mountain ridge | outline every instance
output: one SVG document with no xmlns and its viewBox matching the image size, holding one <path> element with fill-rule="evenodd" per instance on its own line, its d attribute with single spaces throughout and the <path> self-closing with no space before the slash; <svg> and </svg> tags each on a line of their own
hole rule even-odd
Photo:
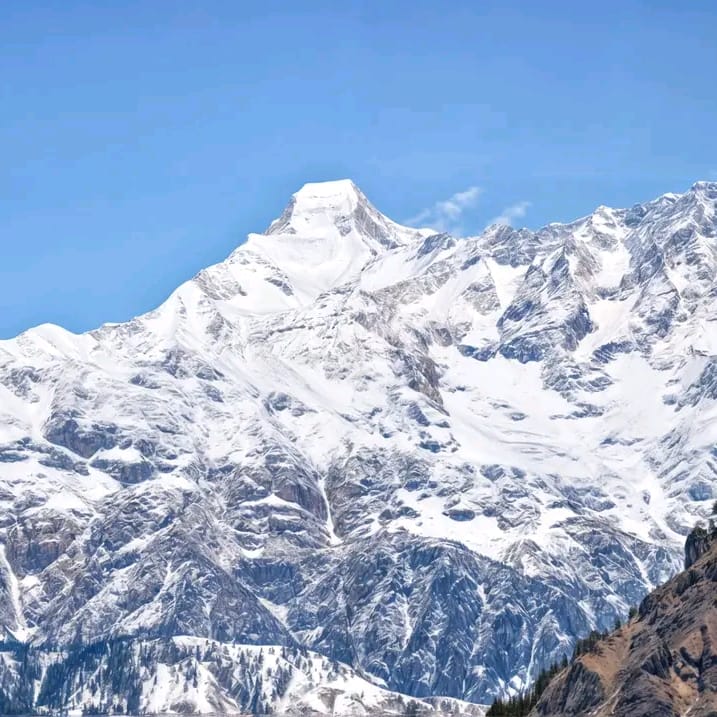
<svg viewBox="0 0 717 717">
<path fill-rule="evenodd" d="M 497 226 L 465 240 L 399 226 L 379 213 L 351 183 L 332 185 L 328 209 L 308 200 L 308 221 L 296 214 L 296 198 L 265 235 L 258 235 L 178 288 L 161 306 L 124 324 L 112 324 L 78 335 L 47 325 L 0 343 L 0 543 L 0 618 L 11 635 L 37 646 L 77 645 L 100 639 L 166 639 L 177 634 L 242 644 L 299 645 L 353 669 L 391 690 L 422 697 L 442 695 L 486 704 L 496 695 L 519 690 L 593 628 L 603 629 L 679 568 L 682 538 L 714 497 L 715 333 L 709 307 L 715 293 L 717 183 L 697 183 L 688 191 L 623 210 L 601 209 L 568 225 L 552 224 L 534 232 Z"/>
<path fill-rule="evenodd" d="M 302 195 L 310 197 L 313 191 L 315 200 L 331 202 L 331 198 L 341 197 L 342 201 L 355 204 L 347 214 L 337 213 L 334 219 L 340 219 L 351 215 L 362 203 L 372 213 L 380 214 L 382 218 L 394 226 L 414 234 L 416 240 L 434 236 L 450 236 L 441 231 L 428 228 L 414 229 L 395 223 L 380 213 L 351 179 L 340 179 L 305 183 L 292 197 L 280 216 L 272 222 L 263 234 L 250 233 L 249 237 L 265 237 L 274 233 L 279 233 L 278 228 L 283 224 L 282 215 L 290 216 L 295 206 L 295 198 Z M 638 204 L 631 209 L 618 209 L 602 205 L 597 206 L 593 212 L 566 223 L 554 222 L 549 223 L 534 232 L 523 228 L 514 229 L 511 225 L 496 223 L 487 226 L 482 234 L 463 237 L 459 239 L 464 241 L 479 236 L 487 236 L 508 232 L 521 237 L 528 233 L 540 236 L 548 234 L 551 229 L 576 227 L 593 219 L 596 215 L 611 214 L 623 215 L 643 206 Z M 683 194 L 668 192 L 647 203 L 647 205 L 657 205 L 667 202 L 672 202 L 692 192 L 703 191 L 713 196 L 717 191 L 717 181 L 700 180 L 693 183 L 689 191 Z M 17 340 L 21 336 L 36 329 L 55 327 L 74 336 L 90 334 L 106 326 L 113 326 L 129 323 L 129 321 L 104 323 L 99 327 L 78 333 L 73 332 L 57 324 L 47 323 L 25 329 L 16 336 L 0 340 L 0 345 Z M 182 283 L 180 287 L 193 281 L 210 268 L 221 265 L 228 261 L 238 252 L 246 247 L 246 241 L 239 245 L 224 259 L 199 272 L 193 277 Z M 313 206 L 308 209 L 323 213 L 327 207 Z M 314 188 L 327 188 L 323 193 Z M 324 225 L 319 231 L 326 230 Z M 150 309 L 147 313 L 151 313 L 155 309 Z"/>
</svg>

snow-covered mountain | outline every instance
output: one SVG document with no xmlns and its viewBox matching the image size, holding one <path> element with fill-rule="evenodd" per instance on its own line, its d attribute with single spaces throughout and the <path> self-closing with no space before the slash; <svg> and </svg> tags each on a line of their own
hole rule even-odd
<svg viewBox="0 0 717 717">
<path fill-rule="evenodd" d="M 375 686 L 419 697 L 446 696 L 485 704 L 497 693 L 522 686 L 593 627 L 604 628 L 680 567 L 683 536 L 713 500 L 717 454 L 717 314 L 717 183 L 703 183 L 626 210 L 603 207 L 571 224 L 552 224 L 536 232 L 494 225 L 479 236 L 462 239 L 401 226 L 381 215 L 350 180 L 305 185 L 264 234 L 253 234 L 225 261 L 202 271 L 146 316 L 79 335 L 45 324 L 0 345 L 0 617 L 9 637 L 48 655 L 37 658 L 38 685 L 56 653 L 77 655 L 85 646 L 169 644 L 176 638 L 310 651 Z M 18 659 L 0 662 L 0 689 L 12 694 Z M 236 648 L 225 661 L 237 667 Z M 253 675 L 246 658 L 240 674 Z"/>
</svg>

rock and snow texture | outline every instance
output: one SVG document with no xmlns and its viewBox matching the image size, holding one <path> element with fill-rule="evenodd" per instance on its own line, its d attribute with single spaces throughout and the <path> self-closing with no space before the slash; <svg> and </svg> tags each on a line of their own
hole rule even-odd
<svg viewBox="0 0 717 717">
<path fill-rule="evenodd" d="M 604 628 L 679 567 L 683 536 L 714 499 L 717 458 L 717 281 L 717 183 L 704 183 L 626 210 L 601 207 L 586 218 L 533 232 L 495 225 L 479 236 L 462 239 L 399 226 L 379 213 L 350 181 L 305 185 L 265 234 L 254 234 L 225 261 L 202 271 L 153 312 L 79 336 L 46 324 L 0 344 L 0 616 L 9 638 L 57 649 L 121 638 L 153 640 L 185 635 L 226 644 L 297 646 L 349 667 L 368 682 L 420 698 L 439 695 L 485 704 L 498 692 L 522 686 L 593 627 Z"/>
<path fill-rule="evenodd" d="M 57 713 L 67 711 L 79 714 L 152 714 L 171 713 L 239 715 L 277 713 L 284 715 L 326 714 L 343 715 L 439 715 L 459 713 L 472 717 L 482 717 L 486 708 L 449 698 L 421 700 L 389 691 L 358 675 L 355 670 L 299 647 L 226 644 L 198 637 L 176 636 L 171 638 L 148 640 L 135 639 L 110 641 L 68 651 L 27 649 L 12 665 L 5 652 L 0 655 L 0 695 L 1 714 Z M 13 686 L 12 699 L 7 698 L 7 686 Z"/>
</svg>

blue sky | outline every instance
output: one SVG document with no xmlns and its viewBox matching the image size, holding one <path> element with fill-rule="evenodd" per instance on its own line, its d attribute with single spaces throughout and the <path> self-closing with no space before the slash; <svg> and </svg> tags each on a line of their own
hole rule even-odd
<svg viewBox="0 0 717 717">
<path fill-rule="evenodd" d="M 629 0 L 586 3 L 563 0 L 328 2 L 108 0 L 97 2 L 24 0 L 0 5 L 0 338 L 49 320 L 76 331 L 132 317 L 157 305 L 180 283 L 204 266 L 222 259 L 251 231 L 263 230 L 304 182 L 351 176 L 380 209 L 399 222 L 416 217 L 476 233 L 497 216 L 532 227 L 585 214 L 599 204 L 623 206 L 669 191 L 682 191 L 698 179 L 717 178 L 717 4 L 711 0 Z"/>
</svg>

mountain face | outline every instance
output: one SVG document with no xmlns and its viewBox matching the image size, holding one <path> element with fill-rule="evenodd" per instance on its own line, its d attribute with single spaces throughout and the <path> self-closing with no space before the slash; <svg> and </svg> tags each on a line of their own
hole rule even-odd
<svg viewBox="0 0 717 717">
<path fill-rule="evenodd" d="M 701 530 L 688 538 L 686 570 L 645 598 L 636 618 L 597 644 L 551 682 L 532 714 L 536 717 L 577 717 L 581 715 L 627 717 L 714 717 L 717 713 L 717 541 L 717 534 Z"/>
<path fill-rule="evenodd" d="M 680 567 L 683 537 L 715 496 L 717 389 L 717 327 L 713 308 L 717 292 L 717 183 L 704 183 L 629 209 L 598 208 L 591 216 L 534 232 L 493 225 L 480 236 L 463 239 L 400 226 L 379 213 L 351 181 L 305 185 L 264 234 L 253 234 L 225 261 L 200 272 L 149 314 L 79 336 L 46 324 L 0 344 L 0 616 L 10 642 L 48 653 L 36 659 L 40 683 L 57 654 L 120 641 L 130 650 L 151 643 L 146 662 L 158 666 L 175 639 L 209 640 L 228 647 L 227 666 L 256 645 L 303 650 L 351 670 L 367 683 L 420 698 L 440 695 L 479 703 L 529 682 L 592 628 L 605 629 Z M 0 688 L 12 697 L 18 660 L 0 660 Z M 214 691 L 246 708 L 227 685 Z M 68 670 L 61 690 L 72 694 Z"/>
</svg>

